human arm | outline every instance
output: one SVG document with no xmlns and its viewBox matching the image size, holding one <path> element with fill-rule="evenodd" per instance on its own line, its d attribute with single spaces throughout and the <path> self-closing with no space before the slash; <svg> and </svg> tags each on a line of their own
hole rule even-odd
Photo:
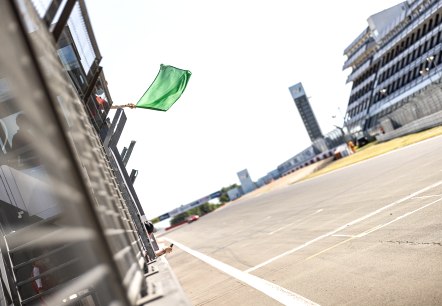
<svg viewBox="0 0 442 306">
<path fill-rule="evenodd" d="M 115 109 L 127 107 L 132 109 L 136 108 L 136 104 L 130 103 L 122 105 L 113 105 L 109 108 L 114 109 Z"/>
<path fill-rule="evenodd" d="M 155 251 L 155 254 L 157 257 L 172 252 L 172 247 L 170 246 L 166 246 L 168 247 L 165 247 L 157 251 Z"/>
</svg>

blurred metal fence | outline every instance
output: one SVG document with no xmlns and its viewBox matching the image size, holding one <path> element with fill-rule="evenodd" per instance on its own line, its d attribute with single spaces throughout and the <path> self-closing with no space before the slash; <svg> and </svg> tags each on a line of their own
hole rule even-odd
<svg viewBox="0 0 442 306">
<path fill-rule="evenodd" d="M 403 126 L 414 121 L 428 116 L 438 112 L 442 110 L 442 91 L 440 83 L 433 83 L 427 87 L 417 94 L 413 96 L 400 108 L 391 113 L 387 116 L 392 122 L 394 128 L 398 128 Z"/>
<path fill-rule="evenodd" d="M 411 96 L 407 100 L 400 108 L 383 117 L 379 120 L 382 131 L 375 137 L 379 141 L 384 141 L 412 133 L 414 133 L 437 126 L 442 125 L 442 84 L 438 81 L 430 85 Z"/>
<path fill-rule="evenodd" d="M 144 255 L 144 246 L 140 238 L 97 133 L 92 125 L 84 107 L 58 57 L 53 38 L 29 1 L 0 1 L 0 119 L 0 232 L 2 303 L 9 304 L 9 299 L 16 305 L 70 305 L 135 305 L 155 299 L 161 292 L 154 291 L 145 277 L 147 265 Z"/>
</svg>

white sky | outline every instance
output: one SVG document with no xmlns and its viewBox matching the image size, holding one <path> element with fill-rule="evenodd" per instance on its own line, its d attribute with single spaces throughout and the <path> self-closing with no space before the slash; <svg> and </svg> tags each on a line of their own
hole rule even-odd
<svg viewBox="0 0 442 306">
<path fill-rule="evenodd" d="M 302 83 L 324 134 L 332 130 L 334 124 L 342 125 L 351 87 L 345 83 L 350 71 L 341 71 L 345 60 L 343 51 L 368 25 L 366 21 L 369 16 L 401 2 L 396 0 L 322 0 L 318 1 L 274 0 L 226 0 L 222 1 L 144 0 L 117 1 L 112 0 L 87 0 L 86 2 L 100 50 L 103 56 L 102 64 L 114 104 L 136 103 L 155 78 L 161 63 L 192 71 L 192 75 L 185 92 L 167 113 L 141 109 L 125 109 L 128 120 L 119 145 L 120 150 L 134 139 L 136 144 L 128 165 L 128 173 L 133 169 L 140 171 L 134 187 L 149 219 L 153 218 L 239 181 L 236 173 L 247 168 L 253 180 L 257 180 L 310 145 L 310 140 L 288 89 L 298 82 Z"/>
</svg>

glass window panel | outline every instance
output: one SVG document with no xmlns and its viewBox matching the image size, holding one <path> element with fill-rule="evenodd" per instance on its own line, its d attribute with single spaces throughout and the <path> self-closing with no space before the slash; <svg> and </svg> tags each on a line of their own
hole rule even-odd
<svg viewBox="0 0 442 306">
<path fill-rule="evenodd" d="M 85 27 L 84 18 L 81 12 L 80 6 L 77 1 L 75 5 L 73 10 L 68 21 L 68 24 L 74 41 L 77 47 L 80 54 L 81 63 L 87 75 L 93 63 L 96 58 L 96 55 L 93 49 L 86 26 Z"/>
</svg>

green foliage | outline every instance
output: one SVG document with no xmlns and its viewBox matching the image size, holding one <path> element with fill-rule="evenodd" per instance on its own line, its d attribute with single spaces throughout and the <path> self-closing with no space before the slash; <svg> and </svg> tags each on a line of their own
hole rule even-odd
<svg viewBox="0 0 442 306">
<path fill-rule="evenodd" d="M 224 204 L 225 203 L 230 201 L 230 200 L 227 193 L 230 190 L 239 187 L 237 184 L 233 184 L 227 187 L 223 187 L 221 190 L 221 194 L 219 198 L 220 203 Z"/>
<path fill-rule="evenodd" d="M 177 215 L 172 218 L 170 222 L 172 226 L 184 222 L 189 215 L 195 215 L 202 216 L 216 209 L 221 206 L 230 201 L 227 192 L 232 189 L 240 187 L 236 184 L 233 184 L 227 187 L 224 187 L 220 190 L 221 194 L 219 198 L 219 204 L 213 204 L 207 202 L 199 206 Z M 156 218 L 150 221 L 153 223 L 156 223 L 160 221 Z"/>
<path fill-rule="evenodd" d="M 199 211 L 200 211 L 201 215 L 204 215 L 210 212 L 215 209 L 216 209 L 215 205 L 213 204 L 208 203 L 204 203 L 204 204 L 198 207 Z"/>
<path fill-rule="evenodd" d="M 151 220 L 150 221 L 154 224 L 160 222 L 160 219 L 157 217 Z"/>
<path fill-rule="evenodd" d="M 173 226 L 185 222 L 186 218 L 191 215 L 195 215 L 202 216 L 206 214 L 211 212 L 221 206 L 230 201 L 227 192 L 232 189 L 239 187 L 237 184 L 233 184 L 227 187 L 224 187 L 220 190 L 221 194 L 219 198 L 219 204 L 213 204 L 207 202 L 197 207 L 191 209 L 185 212 L 179 214 L 173 217 L 170 222 L 171 226 Z M 152 221 L 154 224 L 153 220 Z"/>
<path fill-rule="evenodd" d="M 185 213 L 181 213 L 175 216 L 171 219 L 170 224 L 173 225 L 171 226 L 176 225 L 185 221 L 186 217 L 189 215 L 188 212 L 183 212 Z"/>
<path fill-rule="evenodd" d="M 185 221 L 187 217 L 191 215 L 195 215 L 202 216 L 215 210 L 219 207 L 223 205 L 221 204 L 212 204 L 207 202 L 197 207 L 191 209 L 185 212 L 179 214 L 173 217 L 170 222 L 172 227 L 173 226 L 179 224 Z"/>
</svg>

